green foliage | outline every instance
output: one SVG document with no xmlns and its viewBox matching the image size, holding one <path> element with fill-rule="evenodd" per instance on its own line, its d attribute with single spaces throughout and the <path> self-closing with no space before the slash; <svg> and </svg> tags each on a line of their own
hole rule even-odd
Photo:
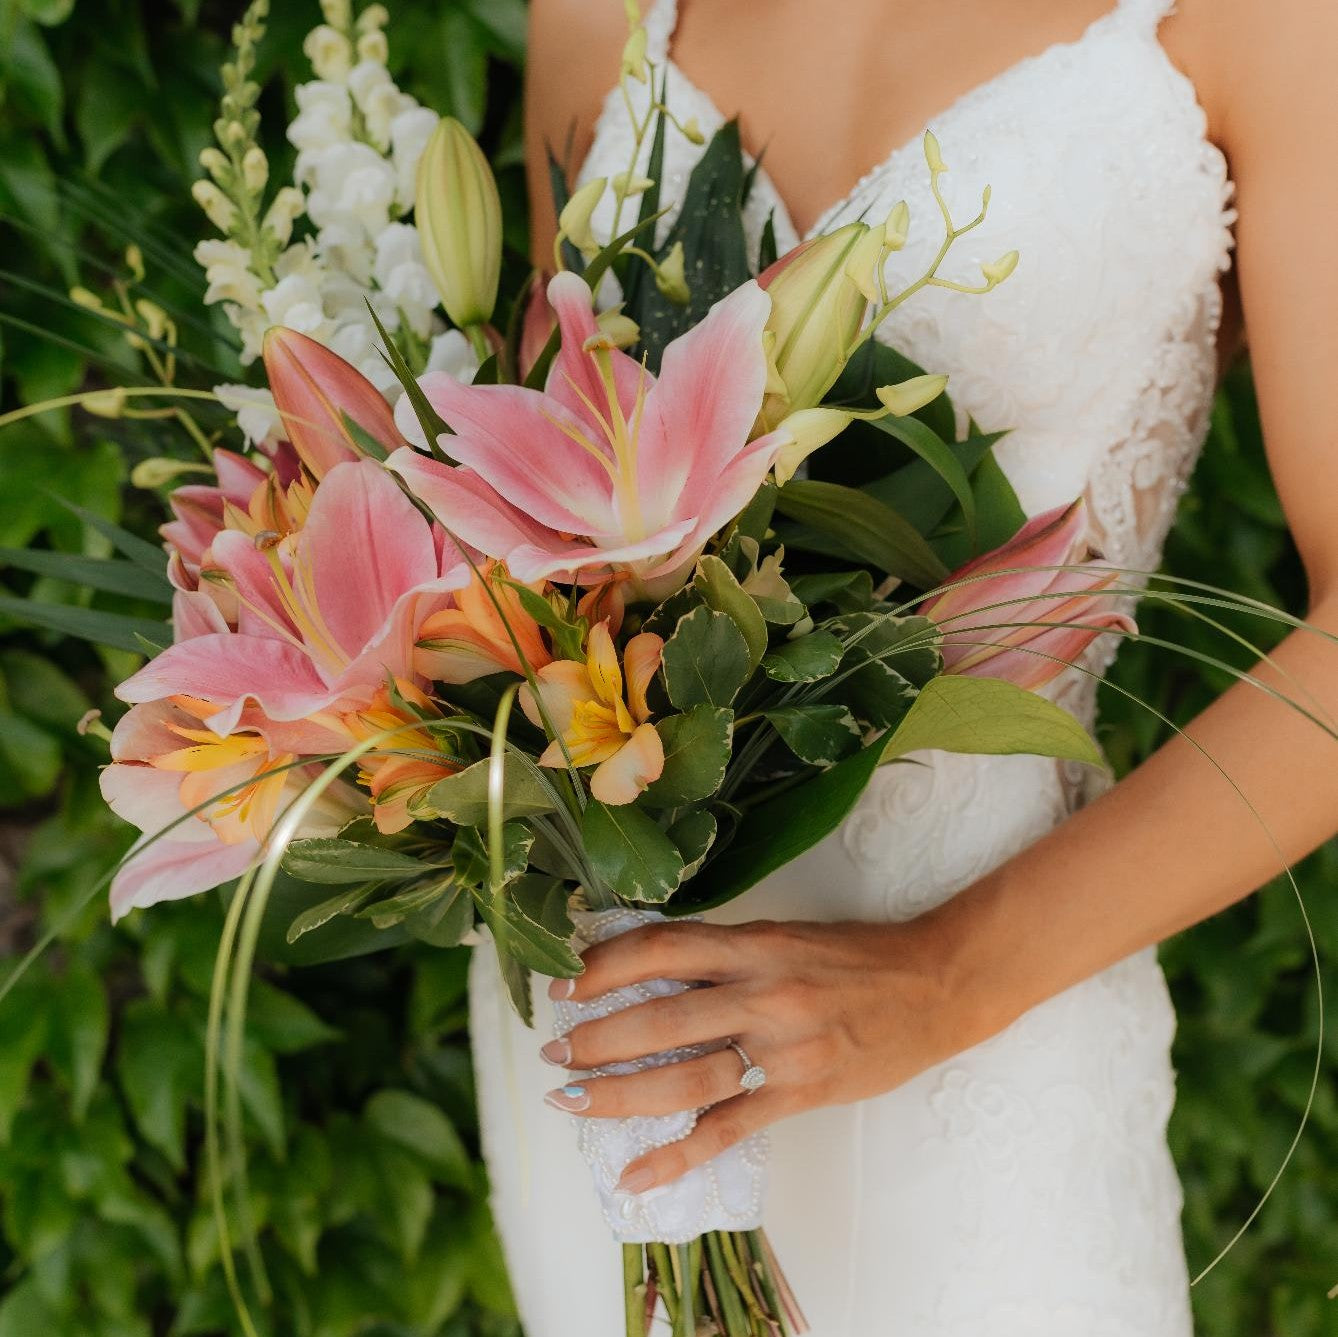
<svg viewBox="0 0 1338 1337">
<path fill-rule="evenodd" d="M 95 791 L 104 745 L 74 728 L 89 708 L 115 709 L 107 685 L 136 663 L 139 646 L 128 627 L 123 650 L 94 653 L 62 637 L 56 613 L 45 629 L 24 630 L 8 619 L 9 598 L 33 595 L 74 624 L 82 613 L 148 624 L 162 618 L 157 585 L 118 567 L 119 586 L 90 591 L 73 562 L 113 551 L 117 530 L 88 528 L 55 494 L 151 540 L 160 503 L 125 487 L 134 464 L 175 450 L 175 423 L 94 419 L 57 409 L 0 434 L 0 710 L 0 875 L 0 942 L 11 955 L 71 916 L 56 945 L 0 1007 L 0 1337 L 213 1337 L 234 1332 L 201 1181 L 202 1013 L 222 914 L 212 895 L 107 926 L 105 903 L 75 907 L 128 838 Z M 269 960 L 328 962 L 270 968 L 252 995 L 243 1087 L 255 1217 L 277 1300 L 262 1320 L 274 1334 L 499 1337 L 517 1332 L 483 1194 L 464 1035 L 464 953 L 415 943 L 364 957 L 371 924 L 317 904 L 350 894 L 349 912 L 381 899 L 385 888 L 329 886 L 298 904 L 280 882 Z M 100 290 L 115 276 L 162 304 L 182 328 L 181 363 L 202 381 L 240 378 L 230 330 L 204 307 L 190 245 L 208 230 L 187 191 L 210 131 L 229 25 L 243 6 L 186 0 L 0 0 L 0 405 L 7 409 L 87 387 L 145 380 L 119 326 L 63 299 L 75 281 Z M 1181 1021 L 1175 1059 L 1182 1080 L 1170 1136 L 1186 1189 L 1185 1223 L 1191 1266 L 1206 1266 L 1259 1198 L 1287 1147 L 1306 1095 L 1317 1015 L 1305 941 L 1290 888 L 1281 883 L 1163 948 Z M 1199 1330 L 1209 1337 L 1319 1337 L 1330 1330 L 1338 1254 L 1338 1104 L 1326 1084 L 1293 1167 L 1254 1228 L 1194 1293 Z M 446 0 L 392 6 L 391 65 L 403 88 L 482 133 L 496 164 L 512 255 L 525 251 L 516 70 L 523 56 L 524 0 Z M 1265 467 L 1247 376 L 1237 373 L 1218 405 L 1213 436 L 1168 547 L 1168 569 L 1303 611 L 1304 586 Z M 961 506 L 963 472 L 984 515 L 992 437 L 949 443 L 961 469 L 919 433 L 885 494 L 926 533 Z M 1226 675 L 1135 642 L 1122 651 L 1113 677 L 1182 723 L 1230 682 Z M 277 172 L 292 159 L 281 137 L 289 80 L 303 69 L 300 37 L 318 18 L 314 0 L 274 6 L 259 70 L 266 149 Z M 716 874 L 754 875 L 789 813 L 819 804 L 839 820 L 843 795 L 794 790 L 771 801 L 783 810 L 720 815 L 733 840 Z M 528 878 L 494 925 L 558 971 L 573 970 L 551 882 Z M 1149 753 L 1165 730 L 1114 692 L 1105 693 L 1101 742 L 1121 771 Z M 1338 852 L 1326 848 L 1298 872 L 1326 963 L 1338 958 Z M 1222 655 L 1221 640 L 1182 614 L 1144 604 L 1143 629 Z M 723 719 L 727 682 L 683 690 L 683 729 Z M 772 678 L 799 684 L 831 670 L 780 645 L 762 663 Z M 700 620 L 721 627 L 731 679 L 754 659 L 720 600 Z M 836 612 L 859 613 L 872 603 L 868 575 L 821 590 Z M 715 835 L 712 828 L 667 832 L 689 867 Z M 132 240 L 144 251 L 147 280 L 126 280 L 122 252 Z M 786 720 L 800 746 L 836 715 Z M 306 908 L 310 929 L 283 955 L 284 930 Z M 1265 645 L 1278 630 L 1259 621 L 1238 629 Z M 1338 1058 L 1338 1011 L 1330 1012 L 1328 1062 Z M 798 577 L 795 592 L 816 602 L 815 577 Z M 16 558 L 21 548 L 72 562 Z M 930 410 L 917 418 L 950 440 Z M 934 562 L 958 556 L 939 539 Z M 684 314 L 663 303 L 666 327 Z M 474 791 L 439 798 L 476 804 Z M 199 410 L 207 431 L 224 420 Z"/>
<path fill-rule="evenodd" d="M 159 499 L 126 488 L 131 469 L 144 458 L 182 453 L 177 421 L 97 418 L 57 409 L 0 431 L 0 935 L 8 969 L 46 927 L 73 920 L 0 1008 L 0 1337 L 225 1337 L 237 1331 L 218 1263 L 218 1239 L 205 1192 L 202 1148 L 205 1006 L 223 909 L 213 894 L 108 926 L 105 898 L 79 912 L 88 887 L 125 849 L 128 831 L 105 811 L 95 783 L 107 746 L 74 726 L 93 707 L 118 715 L 108 691 L 164 633 Z M 268 968 L 252 992 L 242 1082 L 252 1206 L 275 1303 L 253 1309 L 266 1337 L 512 1337 L 518 1330 L 485 1201 L 465 1040 L 464 952 L 416 944 L 366 957 L 372 923 L 343 915 L 284 950 L 283 931 L 301 909 L 281 880 L 273 959 L 330 963 Z M 75 282 L 102 294 L 117 279 L 132 299 L 151 296 L 178 323 L 183 384 L 243 379 L 230 328 L 201 304 L 204 283 L 190 250 L 210 230 L 188 192 L 211 128 L 235 5 L 174 0 L 0 0 L 0 412 L 99 385 L 149 383 L 119 324 L 66 299 Z M 524 250 L 517 69 L 523 54 L 523 0 L 446 0 L 437 5 L 392 5 L 391 64 L 403 87 L 482 133 L 496 163 L 514 250 Z M 283 136 L 305 31 L 321 20 L 316 0 L 274 6 L 259 70 L 264 147 L 279 172 L 292 162 Z M 91 624 L 119 629 L 119 650 L 92 651 L 62 634 Z M 24 598 L 44 605 L 43 626 L 27 631 L 11 618 Z M 82 559 L 124 553 L 92 589 Z M 225 416 L 210 405 L 191 409 L 206 433 L 223 427 Z M 123 252 L 138 244 L 148 272 L 141 283 Z M 386 915 L 385 889 L 372 885 L 365 899 Z"/>
</svg>

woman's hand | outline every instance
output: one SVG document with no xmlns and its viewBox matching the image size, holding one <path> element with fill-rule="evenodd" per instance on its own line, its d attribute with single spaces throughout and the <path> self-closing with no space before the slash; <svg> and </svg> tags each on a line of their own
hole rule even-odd
<svg viewBox="0 0 1338 1337">
<path fill-rule="evenodd" d="M 587 1000 L 619 987 L 658 978 L 703 981 L 709 986 L 655 999 L 574 1027 L 567 1037 L 545 1044 L 542 1055 L 553 1064 L 581 1071 L 677 1047 L 736 1041 L 767 1074 L 766 1084 L 755 1093 L 742 1092 L 740 1057 L 730 1048 L 632 1075 L 589 1078 L 548 1093 L 553 1107 L 587 1117 L 658 1115 L 709 1106 L 689 1136 L 629 1163 L 617 1187 L 636 1194 L 666 1183 L 779 1119 L 813 1108 L 877 1096 L 997 1030 L 958 985 L 943 935 L 931 915 L 909 924 L 765 922 L 730 927 L 694 922 L 647 926 L 594 946 L 584 952 L 585 973 L 573 980 L 553 980 L 549 997 Z"/>
</svg>

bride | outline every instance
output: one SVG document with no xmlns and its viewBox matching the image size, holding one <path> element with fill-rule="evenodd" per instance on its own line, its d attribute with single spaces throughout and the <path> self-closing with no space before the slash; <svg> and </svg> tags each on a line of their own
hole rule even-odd
<svg viewBox="0 0 1338 1337">
<path fill-rule="evenodd" d="M 767 1231 L 819 1337 L 1184 1337 L 1192 1331 L 1177 1179 L 1163 1138 L 1175 1086 L 1168 1056 L 1174 1021 L 1154 944 L 1241 898 L 1334 832 L 1338 787 L 1331 740 L 1261 692 L 1239 685 L 1122 783 L 1108 789 L 1043 758 L 937 755 L 881 773 L 843 830 L 777 875 L 708 923 L 647 928 L 589 950 L 575 998 L 663 975 L 712 985 L 587 1023 L 554 1042 L 544 998 L 531 1033 L 509 1017 L 491 952 L 477 952 L 472 981 L 474 1042 L 495 1209 L 529 1337 L 614 1337 L 622 1331 L 619 1266 L 567 1118 L 653 1114 L 709 1105 L 691 1136 L 630 1164 L 621 1187 L 650 1193 L 750 1133 L 771 1130 Z M 667 71 L 670 108 L 709 133 L 737 112 L 745 146 L 766 154 L 749 204 L 754 239 L 769 214 L 780 245 L 910 201 L 909 270 L 937 245 L 919 138 L 934 128 L 965 214 L 990 182 L 994 203 L 962 270 L 1016 247 L 1023 261 L 1009 283 L 985 298 L 926 290 L 879 331 L 922 366 L 951 374 L 953 400 L 987 429 L 1010 429 L 997 454 L 1029 514 L 1085 494 L 1095 543 L 1117 565 L 1152 570 L 1207 425 L 1218 369 L 1246 324 L 1272 465 L 1311 582 L 1311 621 L 1338 632 L 1338 477 L 1318 432 L 1338 358 L 1332 231 L 1338 176 L 1308 150 L 1338 118 L 1327 62 L 1338 46 L 1338 9 L 1294 5 L 1286 18 L 1251 0 L 1115 0 L 900 0 L 654 0 L 645 12 L 650 58 Z M 626 108 L 613 86 L 626 29 L 616 0 L 533 0 L 527 129 L 537 257 L 552 255 L 545 145 L 565 151 L 582 179 L 625 171 L 631 149 Z M 598 1064 L 730 1037 L 769 1074 L 764 1089 L 746 1094 L 734 1049 L 627 1077 L 583 1078 Z M 1338 712 L 1334 651 L 1302 632 L 1276 652 L 1276 672 Z M 1096 678 L 1071 672 L 1060 699 L 1090 723 Z M 665 170 L 673 194 L 700 150 L 670 135 Z M 1241 785 L 1261 824 L 1199 747 Z"/>
</svg>

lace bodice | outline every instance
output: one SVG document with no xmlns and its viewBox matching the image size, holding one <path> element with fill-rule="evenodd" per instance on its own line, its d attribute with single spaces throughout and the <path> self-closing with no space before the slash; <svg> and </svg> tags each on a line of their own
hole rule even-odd
<svg viewBox="0 0 1338 1337">
<path fill-rule="evenodd" d="M 962 97 L 930 121 L 951 170 L 942 185 L 957 218 L 973 217 L 986 182 L 994 188 L 988 221 L 954 247 L 945 275 L 974 282 L 980 264 L 1016 247 L 1022 260 L 1010 280 L 984 298 L 928 289 L 899 309 L 879 334 L 929 370 L 949 373 L 955 405 L 987 430 L 1008 430 L 996 454 L 1029 513 L 1087 494 L 1096 543 L 1114 564 L 1151 571 L 1206 430 L 1214 386 L 1220 277 L 1231 257 L 1231 183 L 1190 84 L 1165 55 L 1156 31 L 1172 0 L 1122 0 L 1074 41 L 1051 46 Z M 1000 1034 L 876 1099 L 809 1112 L 773 1127 L 765 1223 L 819 1337 L 863 1337 L 888 1331 L 926 1337 L 1190 1337 L 1191 1323 L 1178 1217 L 1182 1198 L 1163 1136 L 1175 1089 L 1168 1053 L 1174 1018 L 1154 953 L 1147 950 L 1041 1004 Z M 710 918 L 908 919 L 945 900 L 1046 833 L 1093 789 L 1094 769 L 1071 776 L 1043 758 L 928 754 L 919 765 L 884 767 L 840 831 Z M 507 1021 L 494 961 L 481 955 L 473 973 L 475 1053 L 494 1202 L 531 1337 L 609 1337 L 621 1329 L 614 1256 L 571 1130 L 537 1111 L 551 1074 L 532 1055 L 536 1041 Z M 913 213 L 909 243 L 890 263 L 890 278 L 921 274 L 942 238 L 918 138 L 876 166 L 814 225 L 817 232 L 907 200 Z M 669 105 L 710 135 L 721 113 L 672 63 L 675 0 L 657 0 L 648 15 L 649 55 L 667 74 Z M 607 101 L 581 180 L 627 170 L 633 141 L 618 90 Z M 759 170 L 746 216 L 754 245 L 769 214 L 782 250 L 799 240 L 771 181 Z M 1096 684 L 1113 647 L 1095 643 L 1090 675 L 1068 674 L 1056 684 L 1064 703 L 1090 723 Z M 666 197 L 678 197 L 698 150 L 672 132 L 666 140 Z M 739 1038 L 765 1064 L 766 1033 Z M 609 206 L 593 222 L 607 236 Z M 540 996 L 538 1026 L 553 1022 Z"/>
<path fill-rule="evenodd" d="M 983 299 L 930 288 L 893 314 L 878 334 L 928 369 L 948 373 L 954 402 L 987 430 L 1008 430 L 996 453 L 1029 514 L 1087 493 L 1097 546 L 1117 565 L 1154 570 L 1181 492 L 1205 434 L 1214 389 L 1221 274 L 1230 265 L 1232 189 L 1223 155 L 1206 137 L 1206 119 L 1191 84 L 1166 55 L 1156 31 L 1172 0 L 1121 0 L 1074 41 L 1054 44 L 965 94 L 931 120 L 949 166 L 943 191 L 958 218 L 974 216 L 984 184 L 994 188 L 989 218 L 952 251 L 947 275 L 978 282 L 980 263 L 1017 248 L 1022 260 L 1010 281 Z M 880 217 L 900 198 L 912 207 L 908 246 L 889 260 L 889 279 L 920 274 L 942 238 L 918 136 L 893 151 L 816 221 L 810 236 L 861 216 Z M 723 121 L 719 108 L 672 63 L 676 0 L 657 0 L 646 19 L 649 56 L 667 72 L 669 104 L 680 118 L 695 117 L 707 136 Z M 580 180 L 626 168 L 633 142 L 621 93 L 609 94 Z M 754 241 L 770 215 L 781 251 L 800 240 L 765 169 L 760 169 L 747 208 Z M 672 132 L 666 139 L 666 197 L 677 198 L 699 150 Z M 595 230 L 609 226 L 607 200 Z"/>
</svg>

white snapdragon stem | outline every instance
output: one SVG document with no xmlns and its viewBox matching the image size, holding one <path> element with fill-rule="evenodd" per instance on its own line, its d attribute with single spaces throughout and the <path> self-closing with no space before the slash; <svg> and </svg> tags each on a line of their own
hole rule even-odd
<svg viewBox="0 0 1338 1337">
<path fill-rule="evenodd" d="M 688 1110 L 673 1115 L 618 1118 L 573 1118 L 579 1149 L 589 1165 L 604 1216 L 615 1238 L 622 1243 L 685 1243 L 711 1231 L 747 1231 L 760 1227 L 766 1182 L 767 1139 L 758 1133 L 671 1183 L 636 1196 L 618 1192 L 615 1187 L 626 1165 L 646 1152 L 685 1138 L 695 1125 L 700 1111 Z M 681 981 L 656 980 L 619 989 L 584 1002 L 555 1001 L 555 1033 L 561 1037 L 581 1022 L 605 1016 L 653 998 L 670 996 L 693 987 Z M 652 911 L 615 909 L 573 914 L 578 946 L 597 943 L 649 924 L 665 922 L 664 917 Z M 595 1075 L 624 1075 L 696 1057 L 708 1052 L 705 1046 L 693 1045 L 595 1069 Z"/>
</svg>

